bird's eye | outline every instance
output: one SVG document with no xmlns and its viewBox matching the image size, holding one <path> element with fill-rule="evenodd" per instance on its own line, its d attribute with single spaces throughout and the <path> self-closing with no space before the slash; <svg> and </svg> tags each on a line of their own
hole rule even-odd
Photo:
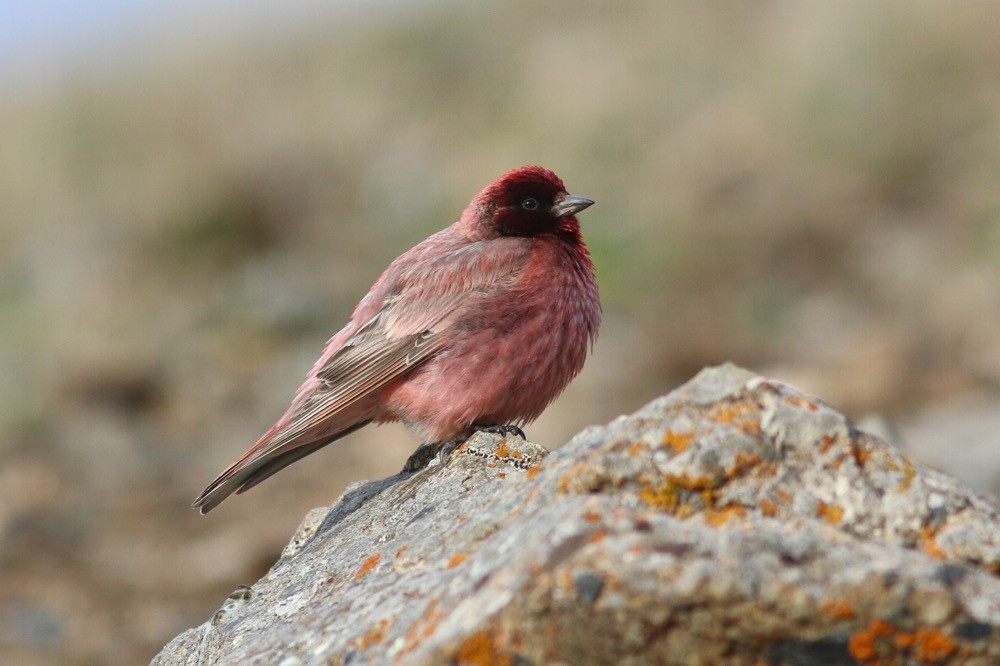
<svg viewBox="0 0 1000 666">
<path fill-rule="evenodd" d="M 524 210 L 533 211 L 537 209 L 539 205 L 537 200 L 529 197 L 522 201 L 521 206 Z"/>
</svg>

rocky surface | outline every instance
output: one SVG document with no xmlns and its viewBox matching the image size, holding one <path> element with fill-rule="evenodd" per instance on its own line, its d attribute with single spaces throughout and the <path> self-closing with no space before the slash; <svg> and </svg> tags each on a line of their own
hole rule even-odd
<svg viewBox="0 0 1000 666">
<path fill-rule="evenodd" d="M 352 487 L 331 509 L 312 512 L 270 572 L 251 587 L 238 589 L 211 619 L 177 637 L 154 659 L 154 664 L 467 663 L 471 664 L 616 663 L 737 664 L 1000 663 L 1000 513 L 995 503 L 944 475 L 913 462 L 882 441 L 859 430 L 830 407 L 787 386 L 730 366 L 705 370 L 685 386 L 606 426 L 587 429 L 554 453 L 522 440 L 478 434 L 449 458 L 417 472 Z"/>
</svg>

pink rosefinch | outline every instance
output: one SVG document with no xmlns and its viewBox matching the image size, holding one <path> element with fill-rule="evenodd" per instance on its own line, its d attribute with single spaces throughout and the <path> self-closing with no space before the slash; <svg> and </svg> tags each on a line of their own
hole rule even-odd
<svg viewBox="0 0 1000 666">
<path fill-rule="evenodd" d="M 527 166 L 507 173 L 479 192 L 455 223 L 425 240 L 393 261 L 356 307 L 348 324 L 331 338 L 286 412 L 265 435 L 206 488 L 193 504 L 205 514 L 234 492 L 243 492 L 284 467 L 367 424 L 401 421 L 427 443 L 443 442 L 480 428 L 521 433 L 517 426 L 534 420 L 580 371 L 597 334 L 601 312 L 593 265 L 583 242 L 576 214 L 594 202 L 568 194 L 559 176 L 538 166 Z"/>
</svg>

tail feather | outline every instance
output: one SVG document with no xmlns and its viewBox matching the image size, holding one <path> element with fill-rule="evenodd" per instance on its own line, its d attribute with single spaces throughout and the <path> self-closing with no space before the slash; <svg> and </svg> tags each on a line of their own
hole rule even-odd
<svg viewBox="0 0 1000 666">
<path fill-rule="evenodd" d="M 206 514 L 233 493 L 242 493 L 289 465 L 330 443 L 370 423 L 370 421 L 363 421 L 332 435 L 316 441 L 298 444 L 266 454 L 257 459 L 248 462 L 245 456 L 237 461 L 229 468 L 212 481 L 193 503 L 191 507 L 199 509 L 201 514 Z"/>
</svg>

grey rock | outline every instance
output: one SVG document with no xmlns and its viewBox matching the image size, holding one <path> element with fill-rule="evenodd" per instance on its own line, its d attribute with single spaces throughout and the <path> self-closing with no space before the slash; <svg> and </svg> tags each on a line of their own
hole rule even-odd
<svg viewBox="0 0 1000 666">
<path fill-rule="evenodd" d="M 785 385 L 728 365 L 705 370 L 685 386 L 606 426 L 589 428 L 552 454 L 530 442 L 478 433 L 451 457 L 417 472 L 351 488 L 325 515 L 312 512 L 272 570 L 249 589 L 239 589 L 209 621 L 176 637 L 152 662 L 158 664 L 466 663 L 471 664 L 705 664 L 1000 663 L 1000 516 L 996 502 L 912 461 L 881 440 L 859 430 L 832 408 Z"/>
</svg>

